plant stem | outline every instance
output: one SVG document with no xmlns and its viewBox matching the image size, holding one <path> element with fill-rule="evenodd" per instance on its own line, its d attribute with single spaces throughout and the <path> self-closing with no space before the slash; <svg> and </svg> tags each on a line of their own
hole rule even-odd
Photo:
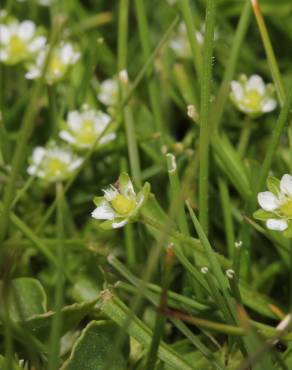
<svg viewBox="0 0 292 370">
<path fill-rule="evenodd" d="M 179 0 L 179 4 L 183 19 L 185 23 L 187 31 L 188 39 L 190 43 L 192 55 L 194 66 L 197 76 L 197 77 L 200 81 L 202 74 L 202 63 L 201 48 L 197 40 L 196 35 L 196 30 L 194 24 L 193 18 L 192 11 L 189 0 Z"/>
<path fill-rule="evenodd" d="M 130 310 L 115 296 L 108 290 L 106 290 L 101 293 L 101 303 L 100 308 L 102 312 L 115 322 L 121 327 L 125 329 L 128 334 L 134 338 L 146 348 L 149 349 L 153 335 L 152 331 L 140 320 L 130 312 Z M 164 362 L 175 369 L 186 370 L 191 370 L 192 368 L 182 357 L 162 341 L 158 349 L 158 357 Z M 130 324 L 125 327 L 125 323 L 127 323 L 128 317 L 133 317 Z"/>
<path fill-rule="evenodd" d="M 152 370 L 155 366 L 158 351 L 161 339 L 163 336 L 165 321 L 165 317 L 162 313 L 167 307 L 167 293 L 168 289 L 171 279 L 171 274 L 174 254 L 171 246 L 169 246 L 166 251 L 166 254 L 164 260 L 164 268 L 161 285 L 161 292 L 160 301 L 158 309 L 156 313 L 156 317 L 154 329 L 150 347 L 148 354 L 146 363 L 145 370 Z"/>
<path fill-rule="evenodd" d="M 63 241 L 63 230 L 64 226 L 63 209 L 63 187 L 61 183 L 56 184 L 57 211 L 57 230 L 58 246 L 57 253 L 58 265 L 56 286 L 55 295 L 55 315 L 53 316 L 51 332 L 50 338 L 48 366 L 48 370 L 56 370 L 59 368 L 60 340 L 62 328 L 62 315 L 61 310 L 63 305 L 64 299 L 64 285 L 65 279 L 63 271 L 64 258 Z"/>
<path fill-rule="evenodd" d="M 212 72 L 212 57 L 214 36 L 215 18 L 216 11 L 215 4 L 215 0 L 207 0 L 206 5 L 206 17 L 205 24 L 206 28 L 203 52 L 203 64 L 201 84 L 201 96 L 200 119 L 200 127 L 199 150 L 200 159 L 199 182 L 199 219 L 205 233 L 208 234 L 208 201 L 209 179 L 209 154 L 210 132 L 210 122 L 209 111 L 211 94 Z"/>
<path fill-rule="evenodd" d="M 56 89 L 54 85 L 49 85 L 47 89 L 48 93 L 49 108 L 49 112 L 51 128 L 51 137 L 55 139 L 56 139 L 58 135 L 59 123 L 57 107 L 56 94 Z"/>
<path fill-rule="evenodd" d="M 253 10 L 258 26 L 261 35 L 267 58 L 270 69 L 280 104 L 283 105 L 285 98 L 285 91 L 282 82 L 277 61 L 275 56 L 268 32 L 266 25 L 259 6 L 258 0 L 251 0 Z"/>
<path fill-rule="evenodd" d="M 230 259 L 232 259 L 234 247 L 235 239 L 234 232 L 234 228 L 232 216 L 231 204 L 228 186 L 225 180 L 221 177 L 220 179 L 219 177 L 219 188 L 222 207 L 223 212 L 223 216 L 225 228 L 225 232 L 227 245 L 228 255 Z"/>
<path fill-rule="evenodd" d="M 225 105 L 227 101 L 230 88 L 229 84 L 234 75 L 238 59 L 242 48 L 242 44 L 248 28 L 250 22 L 251 14 L 251 9 L 250 0 L 245 0 L 238 24 L 235 34 L 230 54 L 228 61 L 219 90 L 214 103 L 214 108 L 211 113 L 212 128 L 217 131 L 223 115 Z"/>
<path fill-rule="evenodd" d="M 156 127 L 157 130 L 161 132 L 161 142 L 163 143 L 163 138 L 164 126 L 161 108 L 160 95 L 159 88 L 155 79 L 154 72 L 153 63 L 148 70 L 147 77 L 147 83 L 148 93 L 150 100 L 151 109 L 153 114 Z M 150 34 L 147 19 L 147 13 L 145 5 L 148 3 L 143 0 L 135 0 L 135 7 L 137 16 L 139 35 L 141 45 L 144 58 L 145 61 L 150 57 L 151 53 Z"/>
</svg>

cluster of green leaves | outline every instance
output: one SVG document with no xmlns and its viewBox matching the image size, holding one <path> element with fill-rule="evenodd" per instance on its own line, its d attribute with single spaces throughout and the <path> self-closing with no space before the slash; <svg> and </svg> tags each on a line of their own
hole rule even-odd
<svg viewBox="0 0 292 370">
<path fill-rule="evenodd" d="M 292 38 L 291 17 L 292 5 L 290 0 L 262 0 L 260 9 L 256 1 L 243 0 L 235 2 L 230 0 L 163 1 L 121 0 L 115 2 L 86 0 L 52 1 L 51 7 L 40 7 L 34 0 L 21 2 L 7 0 L 2 6 L 19 20 L 30 19 L 52 32 L 52 42 L 68 38 L 79 46 L 81 60 L 64 80 L 54 86 L 54 92 L 40 80 L 33 82 L 25 79 L 23 67 L 0 64 L 1 79 L 0 98 L 0 243 L 0 369 L 65 369 L 70 370 L 151 369 L 289 369 L 292 365 L 292 336 L 285 322 L 276 328 L 292 309 L 291 242 L 280 233 L 267 230 L 253 219 L 257 193 L 264 190 L 269 172 L 278 178 L 292 171 L 292 127 L 289 115 L 292 96 L 290 80 L 292 72 L 289 44 Z M 54 138 L 67 112 L 79 108 L 85 103 L 96 109 L 106 109 L 97 99 L 100 81 L 117 76 L 121 70 L 127 70 L 128 81 L 122 73 L 118 106 L 109 112 L 112 117 L 111 128 L 117 131 L 117 138 L 98 150 L 87 150 L 83 165 L 67 183 L 45 188 L 26 172 L 29 157 L 34 147 Z M 151 193 L 136 222 L 118 230 L 104 230 L 89 215 L 94 210 L 93 198 L 124 171 L 129 172 L 138 192 L 145 180 L 151 184 Z M 228 98 L 230 81 L 242 73 L 261 75 L 265 81 L 274 83 L 279 104 L 277 110 L 253 120 L 236 110 Z M 169 46 L 183 20 L 186 26 L 186 37 L 191 46 L 189 58 L 179 58 Z M 205 21 L 204 41 L 201 45 L 194 35 Z M 269 189 L 275 192 L 273 180 L 269 180 Z"/>
</svg>

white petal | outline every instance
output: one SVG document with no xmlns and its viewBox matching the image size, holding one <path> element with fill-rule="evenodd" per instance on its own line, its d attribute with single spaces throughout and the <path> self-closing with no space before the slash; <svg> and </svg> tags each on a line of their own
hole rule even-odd
<svg viewBox="0 0 292 370">
<path fill-rule="evenodd" d="M 115 133 L 111 133 L 109 134 L 108 134 L 104 136 L 101 137 L 99 141 L 100 144 L 105 144 L 109 142 L 110 141 L 114 140 L 116 138 L 116 134 Z"/>
<path fill-rule="evenodd" d="M 79 158 L 75 160 L 69 165 L 69 171 L 73 171 L 79 167 L 80 167 L 83 161 L 83 159 L 81 158 Z"/>
<path fill-rule="evenodd" d="M 262 106 L 262 112 L 266 112 L 265 113 L 272 111 L 276 108 L 277 104 L 277 101 L 275 99 L 269 98 L 265 98 L 267 99 L 264 99 Z"/>
<path fill-rule="evenodd" d="M 247 91 L 256 90 L 260 95 L 264 95 L 265 91 L 265 84 L 262 78 L 258 75 L 252 75 L 248 80 L 246 84 L 246 89 Z"/>
<path fill-rule="evenodd" d="M 268 229 L 278 231 L 283 231 L 287 229 L 288 228 L 288 224 L 286 220 L 274 219 L 269 219 L 268 221 L 267 219 L 266 225 Z"/>
<path fill-rule="evenodd" d="M 198 31 L 196 31 L 196 37 L 197 41 L 199 44 L 203 44 L 204 40 L 204 37 L 202 32 Z"/>
<path fill-rule="evenodd" d="M 29 70 L 29 71 L 25 73 L 25 78 L 28 79 L 33 79 L 38 78 L 41 74 L 39 69 L 35 67 L 34 67 Z"/>
<path fill-rule="evenodd" d="M 71 144 L 75 144 L 76 142 L 76 140 L 68 131 L 62 130 L 59 133 L 59 137 Z"/>
<path fill-rule="evenodd" d="M 28 167 L 27 170 L 28 174 L 31 175 L 35 175 L 37 171 L 37 166 L 33 165 L 32 165 Z"/>
<path fill-rule="evenodd" d="M 232 93 L 233 95 L 235 100 L 239 100 L 243 99 L 244 94 L 242 86 L 239 82 L 235 81 L 231 81 L 231 87 Z"/>
<path fill-rule="evenodd" d="M 35 24 L 31 21 L 24 21 L 20 23 L 18 31 L 18 35 L 21 39 L 26 41 L 30 40 L 33 36 L 35 32 Z"/>
<path fill-rule="evenodd" d="M 115 217 L 116 216 L 114 211 L 109 205 L 106 201 L 105 201 L 95 208 L 95 209 L 91 214 L 92 217 L 99 220 L 113 220 Z"/>
<path fill-rule="evenodd" d="M 0 60 L 2 61 L 6 61 L 8 58 L 8 54 L 6 50 L 0 50 Z"/>
<path fill-rule="evenodd" d="M 67 119 L 68 125 L 71 130 L 75 132 L 77 132 L 80 130 L 81 126 L 82 118 L 79 112 L 77 111 L 72 111 L 68 113 Z"/>
<path fill-rule="evenodd" d="M 264 192 L 260 192 L 257 197 L 259 205 L 266 211 L 273 211 L 279 208 L 279 202 L 278 198 L 271 192 L 268 191 Z"/>
<path fill-rule="evenodd" d="M 9 43 L 11 33 L 10 32 L 9 28 L 5 25 L 0 25 L 0 44 L 4 44 L 5 45 Z"/>
<path fill-rule="evenodd" d="M 292 197 L 292 176 L 288 174 L 285 174 L 282 178 L 280 182 L 280 188 L 281 192 L 289 196 L 290 197 Z"/>
<path fill-rule="evenodd" d="M 111 105 L 115 104 L 117 95 L 118 93 L 118 83 L 116 80 L 112 79 L 106 79 L 101 83 L 100 88 L 100 92 L 97 97 L 99 101 L 103 103 L 105 105 Z"/>
<path fill-rule="evenodd" d="M 32 52 L 36 52 L 43 48 L 45 45 L 47 40 L 46 37 L 42 36 L 38 37 L 37 37 L 30 43 L 29 48 L 29 50 Z"/>
<path fill-rule="evenodd" d="M 126 219 L 120 222 L 113 222 L 112 224 L 112 228 L 118 228 L 122 227 L 128 223 L 128 220 Z"/>
<path fill-rule="evenodd" d="M 41 163 L 46 154 L 46 150 L 42 147 L 36 147 L 33 152 L 32 157 L 33 162 L 38 165 L 39 164 Z"/>
</svg>

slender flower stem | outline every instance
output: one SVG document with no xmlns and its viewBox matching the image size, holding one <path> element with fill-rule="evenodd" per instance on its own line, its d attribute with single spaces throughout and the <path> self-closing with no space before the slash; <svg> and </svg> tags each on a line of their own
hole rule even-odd
<svg viewBox="0 0 292 370">
<path fill-rule="evenodd" d="M 223 114 L 225 105 L 227 101 L 230 88 L 229 84 L 234 75 L 238 59 L 242 48 L 242 44 L 248 28 L 250 22 L 251 14 L 251 9 L 250 0 L 245 0 L 245 2 L 242 9 L 241 14 L 235 34 L 230 54 L 220 87 L 214 103 L 214 108 L 211 113 L 212 129 L 217 130 L 221 121 Z"/>
<path fill-rule="evenodd" d="M 156 313 L 156 317 L 154 329 L 150 347 L 148 354 L 146 363 L 145 370 L 151 370 L 154 368 L 161 339 L 163 336 L 165 322 L 166 318 L 162 313 L 167 307 L 167 293 L 168 289 L 171 279 L 171 274 L 173 263 L 174 254 L 171 246 L 169 246 L 166 251 L 166 254 L 164 260 L 164 269 L 162 277 L 161 286 L 161 293 L 159 307 Z"/>
<path fill-rule="evenodd" d="M 214 355 L 208 348 L 199 338 L 198 336 L 193 334 L 183 322 L 179 320 L 174 318 L 169 318 L 173 324 L 182 334 L 186 336 L 190 341 L 202 354 L 210 364 L 212 364 L 215 369 L 222 370 L 224 369 L 218 362 Z M 139 289 L 140 285 L 140 281 L 129 271 L 114 257 L 110 259 L 110 262 L 115 268 L 118 271 L 128 280 L 135 286 L 133 287 L 123 283 L 119 283 L 117 287 L 123 286 L 127 286 L 127 290 L 133 292 L 135 295 Z M 146 291 L 145 289 L 144 295 L 149 301 L 156 305 L 158 304 L 158 297 L 154 296 L 152 292 L 148 291 L 153 289 L 154 285 L 149 283 L 147 286 L 148 287 Z M 192 299 L 179 295 L 181 299 L 185 302 L 183 305 L 188 301 L 192 306 L 199 304 Z M 176 296 L 176 293 L 168 292 L 168 299 L 175 294 Z M 160 287 L 157 287 L 157 291 L 161 294 L 162 291 Z"/>
<path fill-rule="evenodd" d="M 160 97 L 160 93 L 159 88 L 155 79 L 154 72 L 153 63 L 148 71 L 147 76 L 147 82 L 148 94 L 150 99 L 150 103 L 154 118 L 156 129 L 161 132 L 161 144 L 164 140 L 164 134 L 163 136 L 164 129 L 164 125 L 162 113 L 161 108 Z M 151 45 L 149 36 L 150 34 L 147 19 L 147 13 L 145 5 L 148 3 L 143 0 L 135 0 L 135 7 L 137 16 L 139 35 L 141 45 L 144 58 L 145 61 L 150 57 L 151 53 Z"/>
<path fill-rule="evenodd" d="M 54 85 L 49 85 L 47 89 L 48 93 L 49 108 L 49 112 L 51 128 L 51 137 L 55 138 L 56 139 L 58 134 L 59 124 L 58 114 L 56 96 L 56 89 Z"/>
<path fill-rule="evenodd" d="M 216 13 L 215 0 L 207 0 L 206 5 L 206 19 L 205 21 L 206 29 L 203 52 L 203 65 L 201 83 L 201 97 L 200 120 L 200 127 L 199 150 L 200 159 L 199 180 L 199 219 L 205 233 L 208 234 L 208 204 L 209 182 L 209 157 L 210 135 L 210 120 L 209 113 L 211 93 L 212 73 L 212 58 L 214 38 L 215 16 Z"/>
<path fill-rule="evenodd" d="M 186 215 L 184 207 L 184 199 L 182 199 L 182 189 L 178 175 L 177 168 L 176 159 L 174 155 L 169 152 L 166 156 L 167 167 L 169 179 L 171 190 L 171 199 L 175 202 L 177 199 L 178 210 L 176 220 L 177 218 L 178 225 L 180 232 L 186 235 L 189 235 L 189 231 L 188 226 Z"/>
<path fill-rule="evenodd" d="M 129 335 L 134 338 L 146 348 L 149 348 L 151 343 L 151 339 L 153 335 L 152 331 L 130 311 L 128 307 L 108 290 L 106 290 L 101 293 L 101 301 L 100 310 L 121 327 L 124 328 Z M 158 351 L 158 357 L 163 361 L 175 369 L 186 370 L 191 370 L 192 368 L 180 355 L 163 342 L 161 342 Z M 132 317 L 131 323 L 127 323 L 128 317 Z"/>
<path fill-rule="evenodd" d="M 237 148 L 240 156 L 243 159 L 245 155 L 248 145 L 250 138 L 252 132 L 253 122 L 247 115 L 243 123 L 243 127 L 241 132 Z"/>
<path fill-rule="evenodd" d="M 202 62 L 201 49 L 196 37 L 196 31 L 193 20 L 192 9 L 191 9 L 189 0 L 180 0 L 179 5 L 181 10 L 182 16 L 186 26 L 188 38 L 190 43 L 192 54 L 193 61 L 195 70 L 197 74 L 198 79 L 200 80 L 202 75 Z"/>
<path fill-rule="evenodd" d="M 48 364 L 48 370 L 55 370 L 59 369 L 60 341 L 62 326 L 62 314 L 61 310 L 63 305 L 64 299 L 64 285 L 65 279 L 62 267 L 64 263 L 63 236 L 64 221 L 63 212 L 63 187 L 61 183 L 56 184 L 57 211 L 57 228 L 58 248 L 57 253 L 58 263 L 57 278 L 55 294 L 55 314 L 53 318 L 52 323 L 50 341 L 50 346 Z"/>
<path fill-rule="evenodd" d="M 225 232 L 227 245 L 228 254 L 229 258 L 232 258 L 233 254 L 235 239 L 234 232 L 234 228 L 232 215 L 231 204 L 228 186 L 224 178 L 219 178 L 219 188 L 222 207 L 223 212 L 223 216 L 225 228 Z"/>
<path fill-rule="evenodd" d="M 267 28 L 263 17 L 261 11 L 258 0 L 251 0 L 253 10 L 258 26 L 262 39 L 270 69 L 280 104 L 283 105 L 285 98 L 285 92 L 282 81 L 278 65 L 273 49 Z"/>
</svg>

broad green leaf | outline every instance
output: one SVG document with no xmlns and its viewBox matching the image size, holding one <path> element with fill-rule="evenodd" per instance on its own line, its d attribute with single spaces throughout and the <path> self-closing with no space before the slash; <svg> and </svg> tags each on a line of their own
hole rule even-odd
<svg viewBox="0 0 292 370">
<path fill-rule="evenodd" d="M 98 287 L 97 283 L 88 277 L 84 276 L 78 278 L 71 291 L 71 293 L 74 299 L 79 302 L 84 302 L 93 301 L 97 299 L 98 299 L 100 291 L 99 287 Z"/>
<path fill-rule="evenodd" d="M 42 286 L 38 280 L 32 278 L 28 278 L 21 278 L 13 279 L 11 282 L 9 294 L 9 311 L 11 319 L 15 321 L 26 321 L 33 316 L 45 313 L 47 310 L 47 299 L 46 294 Z M 1 313 L 1 307 L 0 310 Z"/>
<path fill-rule="evenodd" d="M 115 356 L 114 362 L 109 370 L 125 370 L 127 365 L 127 359 L 123 351 L 117 351 L 114 339 L 116 335 L 118 328 L 114 323 L 102 321 L 103 322 L 91 321 L 83 331 L 81 335 L 76 342 L 72 350 L 70 357 L 61 370 L 104 370 L 107 362 L 113 352 Z M 127 350 L 127 356 L 128 354 L 128 348 Z"/>
<path fill-rule="evenodd" d="M 90 313 L 95 305 L 96 301 L 92 301 L 79 304 L 75 303 L 75 304 L 63 307 L 62 312 L 62 336 L 68 331 L 76 327 L 79 323 L 86 315 Z M 42 314 L 36 315 L 32 317 L 25 323 L 27 328 L 29 328 L 34 332 L 36 336 L 42 340 L 46 341 L 49 335 L 53 317 L 55 313 L 53 311 L 49 311 Z"/>
</svg>

